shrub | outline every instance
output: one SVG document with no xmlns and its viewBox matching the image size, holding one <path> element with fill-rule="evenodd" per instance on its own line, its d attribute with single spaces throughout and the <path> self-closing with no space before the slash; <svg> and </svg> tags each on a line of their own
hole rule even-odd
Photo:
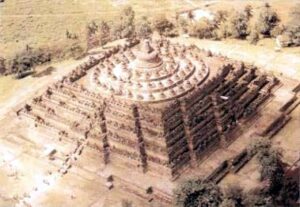
<svg viewBox="0 0 300 207">
<path fill-rule="evenodd" d="M 272 38 L 273 37 L 276 37 L 283 34 L 286 29 L 284 25 L 280 24 L 278 25 L 277 25 L 272 29 L 270 34 Z"/>
<path fill-rule="evenodd" d="M 85 53 L 85 49 L 78 43 L 73 43 L 75 44 L 72 44 L 70 48 L 71 56 L 72 58 L 77 59 L 81 58 L 84 54 Z"/>
<path fill-rule="evenodd" d="M 78 35 L 74 33 L 72 33 L 68 30 L 66 30 L 66 37 L 67 39 L 71 39 L 75 40 L 78 39 Z"/>
<path fill-rule="evenodd" d="M 8 63 L 8 67 L 9 73 L 14 73 L 18 74 L 17 78 L 21 78 L 27 75 L 32 73 L 34 70 L 35 66 L 40 65 L 44 63 L 49 62 L 51 61 L 52 57 L 51 53 L 48 50 L 44 49 L 35 49 L 35 50 L 27 46 L 26 49 L 16 54 Z"/>
<path fill-rule="evenodd" d="M 292 27 L 294 28 L 290 28 L 287 33 L 287 34 L 289 38 L 291 43 L 290 45 L 296 46 L 300 46 L 300 27 L 296 28 L 298 27 Z"/>
</svg>

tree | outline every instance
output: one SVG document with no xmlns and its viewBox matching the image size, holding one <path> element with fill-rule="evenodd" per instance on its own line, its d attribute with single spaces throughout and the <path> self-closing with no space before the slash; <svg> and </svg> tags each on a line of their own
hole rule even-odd
<svg viewBox="0 0 300 207">
<path fill-rule="evenodd" d="M 229 25 L 227 20 L 229 16 L 228 12 L 224 10 L 218 10 L 215 15 L 214 21 L 216 26 L 217 27 L 216 32 L 217 39 L 221 39 L 229 37 L 231 34 L 229 32 Z"/>
<path fill-rule="evenodd" d="M 229 26 L 227 22 L 225 22 L 221 23 L 218 27 L 217 32 L 216 30 L 217 39 L 220 39 L 218 40 L 222 39 L 227 38 L 231 36 L 231 33 L 228 31 L 230 31 Z"/>
<path fill-rule="evenodd" d="M 167 32 L 171 31 L 174 27 L 173 23 L 170 21 L 164 16 L 158 16 L 154 18 L 153 23 L 153 28 L 161 35 L 166 35 Z"/>
<path fill-rule="evenodd" d="M 218 25 L 226 21 L 229 15 L 228 11 L 224 10 L 219 10 L 215 13 L 214 20 L 217 25 Z"/>
<path fill-rule="evenodd" d="M 257 30 L 256 29 L 252 29 L 249 36 L 248 37 L 249 42 L 252 44 L 256 45 L 260 38 L 259 39 L 259 34 Z"/>
<path fill-rule="evenodd" d="M 110 28 L 109 23 L 105 21 L 101 21 L 100 24 L 98 24 L 94 21 L 93 21 L 87 25 L 87 33 L 88 47 L 101 46 L 105 44 L 112 38 L 110 35 Z"/>
<path fill-rule="evenodd" d="M 256 27 L 260 34 L 267 36 L 270 36 L 271 32 L 272 29 L 278 24 L 279 20 L 279 18 L 276 12 L 273 10 L 272 9 L 268 3 L 266 3 L 261 9 L 258 16 L 256 24 Z"/>
<path fill-rule="evenodd" d="M 121 12 L 120 21 L 122 26 L 122 30 L 121 34 L 122 38 L 126 38 L 132 36 L 134 34 L 135 26 L 135 21 L 134 23 L 135 17 L 135 13 L 131 6 L 127 6 L 123 8 Z"/>
<path fill-rule="evenodd" d="M 188 11 L 187 16 L 187 17 L 190 21 L 194 20 L 194 16 L 195 17 L 193 12 L 192 10 Z"/>
<path fill-rule="evenodd" d="M 266 139 L 258 139 L 253 145 L 252 143 L 251 152 L 252 154 L 256 154 L 257 159 L 260 165 L 260 169 L 261 179 L 263 181 L 267 181 L 268 184 L 267 193 L 274 198 L 279 194 L 281 189 L 282 189 L 284 177 L 284 171 L 283 166 L 281 160 L 281 156 L 280 152 L 276 149 L 272 149 L 270 140 Z"/>
<path fill-rule="evenodd" d="M 222 200 L 222 193 L 220 189 L 216 184 L 212 183 L 207 183 L 197 180 L 188 180 L 180 185 L 178 189 L 175 192 L 175 202 L 178 207 L 211 207 L 217 207 L 221 204 Z"/>
<path fill-rule="evenodd" d="M 246 5 L 244 9 L 244 12 L 247 18 L 250 19 L 253 15 L 253 9 L 251 5 Z"/>
<path fill-rule="evenodd" d="M 180 33 L 183 34 L 184 34 L 188 33 L 188 29 L 189 23 L 185 17 L 179 16 L 177 20 L 177 26 L 179 30 Z"/>
<path fill-rule="evenodd" d="M 113 40 L 120 39 L 122 38 L 122 34 L 123 26 L 121 22 L 114 22 L 111 27 L 111 37 Z"/>
<path fill-rule="evenodd" d="M 87 30 L 88 36 L 90 36 L 94 34 L 98 31 L 98 26 L 95 21 L 90 22 L 87 26 Z"/>
<path fill-rule="evenodd" d="M 228 21 L 229 21 L 229 33 L 233 38 L 244 39 L 248 34 L 248 27 L 249 19 L 247 14 L 242 12 L 233 12 Z"/>
<path fill-rule="evenodd" d="M 2 58 L 0 58 L 0 74 L 2 74 L 6 72 L 6 66 L 5 62 L 6 60 Z"/>
<path fill-rule="evenodd" d="M 144 17 L 137 23 L 136 28 L 136 33 L 138 37 L 143 39 L 147 38 L 152 34 L 152 30 L 151 25 L 147 18 L 145 17 Z"/>
<path fill-rule="evenodd" d="M 110 28 L 107 22 L 105 21 L 101 21 L 100 25 L 99 26 L 99 38 L 100 44 L 101 46 L 107 43 L 107 42 L 110 38 Z"/>
<path fill-rule="evenodd" d="M 114 39 L 127 38 L 132 36 L 135 32 L 135 13 L 131 6 L 127 6 L 123 8 L 122 9 L 119 18 L 114 22 L 116 23 L 112 24 L 111 33 L 112 38 Z"/>
<path fill-rule="evenodd" d="M 230 37 L 241 39 L 244 39 L 249 33 L 249 28 L 248 28 L 250 17 L 252 17 L 252 8 L 248 6 L 246 6 L 244 10 L 240 12 L 233 10 L 230 14 L 223 12 L 219 11 L 216 15 L 216 19 L 215 21 L 218 29 L 217 30 L 217 35 L 218 39 L 220 39 Z"/>
<path fill-rule="evenodd" d="M 191 24 L 189 30 L 189 34 L 192 36 L 200 38 L 215 38 L 216 36 L 215 30 L 216 26 L 213 22 L 207 19 L 200 19 L 200 20 Z"/>
<path fill-rule="evenodd" d="M 284 38 L 287 39 L 287 43 L 284 45 L 288 46 L 292 45 L 296 46 L 300 46 L 300 20 L 299 22 L 300 16 L 300 4 L 297 4 L 295 7 L 294 6 L 290 12 L 290 21 L 288 22 L 286 30 L 283 35 L 287 37 Z"/>
<path fill-rule="evenodd" d="M 261 166 L 260 168 L 261 178 L 263 180 L 267 180 L 269 183 L 269 194 L 274 197 L 278 195 L 283 185 L 284 174 L 284 170 L 281 161 L 280 157 L 281 159 L 280 153 L 276 150 L 269 148 L 271 149 L 262 150 L 258 152 L 257 157 L 258 160 Z"/>
</svg>

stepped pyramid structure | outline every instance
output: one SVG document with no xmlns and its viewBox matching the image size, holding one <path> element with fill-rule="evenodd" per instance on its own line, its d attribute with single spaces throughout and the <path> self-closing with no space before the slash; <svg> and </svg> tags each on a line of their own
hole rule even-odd
<svg viewBox="0 0 300 207">
<path fill-rule="evenodd" d="M 163 200 L 169 201 L 168 192 L 161 186 L 168 182 L 173 183 L 191 169 L 195 168 L 216 149 L 227 146 L 237 138 L 235 132 L 238 127 L 239 123 L 252 117 L 256 112 L 259 106 L 267 100 L 271 95 L 273 87 L 278 83 L 277 79 L 261 73 L 253 67 L 249 67 L 240 62 L 235 62 L 221 56 L 217 57 L 192 45 L 188 46 L 171 43 L 167 40 L 161 40 L 151 41 L 145 40 L 140 43 L 136 42 L 110 49 L 101 55 L 76 68 L 73 72 L 51 87 L 41 96 L 37 97 L 17 112 L 19 116 L 25 117 L 33 122 L 37 131 L 59 137 L 59 141 L 70 140 L 77 143 L 76 151 L 80 154 L 82 150 L 96 151 L 96 156 L 101 157 L 103 168 L 108 169 L 110 175 L 123 182 L 131 191 L 136 192 L 137 183 L 146 183 L 156 197 Z M 116 170 L 119 166 L 123 170 Z M 136 176 L 129 175 L 134 172 Z M 120 175 L 123 171 L 124 176 Z"/>
<path fill-rule="evenodd" d="M 202 61 L 192 56 L 185 57 L 184 49 L 176 46 L 170 46 L 168 42 L 164 43 L 163 47 L 158 43 L 153 46 L 157 49 L 153 49 L 148 41 L 144 41 L 137 50 L 133 51 L 130 50 L 124 51 L 120 57 L 113 57 L 104 62 L 100 70 L 96 70 L 92 75 L 93 85 L 89 88 L 96 90 L 105 97 L 106 103 L 104 114 L 106 122 L 105 127 L 106 136 L 109 143 L 109 148 L 110 154 L 109 158 L 112 163 L 123 161 L 128 166 L 141 168 L 145 172 L 149 171 L 154 173 L 159 172 L 171 177 L 176 175 L 183 167 L 188 165 L 193 155 L 193 149 L 190 150 L 188 142 L 192 139 L 185 134 L 189 127 L 185 124 L 183 110 L 188 110 L 184 105 L 180 103 L 179 98 L 183 97 L 195 91 L 195 87 L 202 84 L 208 76 L 209 70 Z"/>
</svg>

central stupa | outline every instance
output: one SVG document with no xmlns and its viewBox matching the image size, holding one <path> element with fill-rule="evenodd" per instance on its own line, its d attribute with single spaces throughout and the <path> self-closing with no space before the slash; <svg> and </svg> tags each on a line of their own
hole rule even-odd
<svg viewBox="0 0 300 207">
<path fill-rule="evenodd" d="M 94 74 L 94 83 L 96 84 L 100 91 L 110 95 L 113 94 L 122 98 L 144 102 L 158 102 L 170 100 L 185 94 L 196 86 L 203 82 L 208 75 L 209 71 L 202 61 L 192 54 L 186 54 L 187 50 L 186 46 L 172 45 L 168 42 L 153 43 L 153 47 L 148 40 L 144 40 L 138 48 L 125 50 L 122 54 L 117 54 L 112 56 L 101 66 L 101 70 L 96 70 Z"/>
<path fill-rule="evenodd" d="M 137 58 L 136 59 L 134 62 L 134 69 L 140 70 L 141 72 L 144 70 L 155 69 L 159 68 L 162 64 L 163 63 L 161 58 L 159 56 L 158 52 L 153 49 L 150 44 L 147 40 L 143 42 L 140 48 L 140 50 L 135 53 Z"/>
</svg>

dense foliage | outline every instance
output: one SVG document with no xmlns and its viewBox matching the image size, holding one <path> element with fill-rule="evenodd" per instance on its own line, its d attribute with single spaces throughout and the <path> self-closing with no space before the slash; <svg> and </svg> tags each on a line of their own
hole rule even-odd
<svg viewBox="0 0 300 207">
<path fill-rule="evenodd" d="M 206 183 L 201 181 L 193 180 L 189 180 L 183 183 L 182 183 L 178 190 L 175 193 L 176 201 L 176 205 L 179 207 L 217 207 L 221 204 L 222 198 L 222 194 L 220 188 L 216 185 L 212 183 Z"/>
</svg>

